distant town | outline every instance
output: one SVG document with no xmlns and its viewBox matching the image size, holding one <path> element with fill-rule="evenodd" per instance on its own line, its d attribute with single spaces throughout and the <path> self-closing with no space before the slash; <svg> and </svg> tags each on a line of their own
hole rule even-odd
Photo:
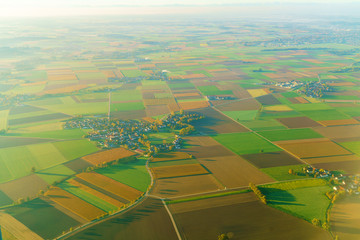
<svg viewBox="0 0 360 240">
<path fill-rule="evenodd" d="M 195 128 L 189 124 L 193 121 L 199 120 L 204 118 L 204 116 L 194 113 L 184 113 L 184 111 L 180 111 L 180 113 L 173 113 L 151 122 L 146 121 L 128 120 L 110 120 L 107 118 L 74 118 L 66 122 L 64 128 L 69 129 L 79 128 L 80 129 L 92 129 L 85 137 L 92 141 L 97 141 L 102 148 L 113 148 L 122 146 L 122 147 L 140 152 L 150 156 L 163 151 L 171 151 L 181 148 L 182 140 L 181 136 L 187 135 L 195 131 Z M 175 132 L 173 141 L 169 143 L 166 141 L 160 144 L 153 144 L 150 140 L 147 133 L 173 131 Z M 143 152 L 141 149 L 147 149 Z"/>
</svg>

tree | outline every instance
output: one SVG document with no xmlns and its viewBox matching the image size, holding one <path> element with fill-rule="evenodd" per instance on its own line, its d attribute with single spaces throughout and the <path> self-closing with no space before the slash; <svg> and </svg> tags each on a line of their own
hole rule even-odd
<svg viewBox="0 0 360 240">
<path fill-rule="evenodd" d="M 182 109 L 180 109 L 180 114 L 183 115 L 184 114 L 184 110 Z"/>
<path fill-rule="evenodd" d="M 322 228 L 326 230 L 329 230 L 330 227 L 328 223 L 324 222 L 322 225 Z"/>
<path fill-rule="evenodd" d="M 33 166 L 31 169 L 31 171 L 33 174 L 36 170 L 37 169 Z"/>
<path fill-rule="evenodd" d="M 316 226 L 320 226 L 321 223 L 319 219 L 315 218 L 313 218 L 312 223 L 312 224 Z"/>
<path fill-rule="evenodd" d="M 293 173 L 294 175 L 294 170 L 293 169 L 289 169 L 288 173 L 292 175 Z"/>
<path fill-rule="evenodd" d="M 222 234 L 218 236 L 218 240 L 229 240 L 229 236 L 228 238 L 227 234 Z"/>
</svg>

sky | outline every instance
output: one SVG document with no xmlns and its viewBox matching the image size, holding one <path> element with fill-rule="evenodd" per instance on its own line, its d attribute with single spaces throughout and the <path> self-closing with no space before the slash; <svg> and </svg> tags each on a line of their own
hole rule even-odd
<svg viewBox="0 0 360 240">
<path fill-rule="evenodd" d="M 204 7 L 210 5 L 224 5 L 235 4 L 239 5 L 246 4 L 262 6 L 270 4 L 275 5 L 282 5 L 292 3 L 316 3 L 327 4 L 331 3 L 335 4 L 354 3 L 352 2 L 360 3 L 360 0 L 194 0 L 121 0 L 10 0 L 0 0 L 0 17 L 22 17 L 35 16 L 39 17 L 44 16 L 57 16 L 80 15 L 114 15 L 119 14 L 120 10 L 124 14 L 159 14 L 166 12 L 182 13 L 187 11 L 196 13 L 196 11 L 190 7 Z M 159 9 L 155 10 L 154 7 L 172 7 L 171 11 L 168 9 Z M 128 9 L 124 11 L 124 7 Z"/>
</svg>

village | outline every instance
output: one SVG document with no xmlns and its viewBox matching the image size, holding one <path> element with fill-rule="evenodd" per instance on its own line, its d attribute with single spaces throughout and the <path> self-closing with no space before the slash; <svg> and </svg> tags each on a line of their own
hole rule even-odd
<svg viewBox="0 0 360 240">
<path fill-rule="evenodd" d="M 338 171 L 331 171 L 324 169 L 319 169 L 308 165 L 308 166 L 302 168 L 302 172 L 295 172 L 293 169 L 289 169 L 288 173 L 294 175 L 307 176 L 311 177 L 318 178 L 328 179 L 330 184 L 333 186 L 333 189 L 335 193 L 342 192 L 346 192 L 349 194 L 354 194 L 359 195 L 360 193 L 360 176 L 354 175 L 356 176 L 350 175 L 345 175 Z"/>
<path fill-rule="evenodd" d="M 172 113 L 152 122 L 132 120 L 110 120 L 107 118 L 74 118 L 66 122 L 64 126 L 65 129 L 72 129 L 77 128 L 90 130 L 85 137 L 92 141 L 97 141 L 99 146 L 103 148 L 113 148 L 122 146 L 127 149 L 130 149 L 148 156 L 151 156 L 159 152 L 172 151 L 176 149 L 180 149 L 183 141 L 181 136 L 187 135 L 195 131 L 195 129 L 192 125 L 188 124 L 193 121 L 199 120 L 204 118 L 204 116 L 194 113 L 185 113 L 181 110 L 179 114 Z M 164 141 L 159 144 L 152 143 L 148 135 L 149 133 L 164 132 L 169 132 L 174 131 L 174 140 L 170 142 Z"/>
</svg>

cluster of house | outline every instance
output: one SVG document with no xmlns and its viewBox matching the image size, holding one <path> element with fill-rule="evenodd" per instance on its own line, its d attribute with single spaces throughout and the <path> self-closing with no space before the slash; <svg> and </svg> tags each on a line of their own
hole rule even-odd
<svg viewBox="0 0 360 240">
<path fill-rule="evenodd" d="M 216 100 L 231 100 L 235 99 L 235 98 L 231 96 L 227 96 L 213 95 L 208 95 L 210 96 L 206 96 L 207 100 L 213 101 Z"/>
<path fill-rule="evenodd" d="M 308 175 L 311 176 L 318 178 L 325 178 L 330 177 L 334 174 L 329 171 L 324 169 L 322 169 L 314 168 L 310 166 L 308 166 L 303 168 L 303 172 Z"/>
<path fill-rule="evenodd" d="M 182 138 L 176 134 L 174 140 L 170 143 L 153 144 L 148 138 L 147 133 L 162 131 L 166 131 L 170 129 L 179 130 L 185 129 L 191 126 L 189 123 L 203 118 L 204 117 L 196 113 L 187 114 L 181 113 L 179 114 L 172 114 L 165 116 L 161 119 L 151 122 L 132 120 L 110 120 L 107 118 L 73 118 L 65 123 L 64 128 L 69 129 L 77 128 L 84 129 L 92 129 L 85 137 L 92 141 L 97 141 L 99 145 L 104 148 L 110 148 L 122 146 L 126 148 L 135 150 L 138 149 L 145 148 L 147 152 L 151 152 L 156 153 L 162 151 L 170 151 L 181 148 Z"/>
<path fill-rule="evenodd" d="M 331 178 L 331 182 L 334 184 L 333 189 L 336 191 L 341 191 L 352 192 L 356 194 L 360 194 L 360 176 L 348 176 L 344 175 L 341 173 L 327 170 L 314 168 L 310 166 L 308 166 L 303 168 L 303 172 L 311 176 L 318 178 Z"/>
<path fill-rule="evenodd" d="M 303 88 L 299 90 L 299 93 L 303 94 L 309 97 L 315 98 L 319 98 L 323 97 L 324 93 L 332 91 L 331 87 L 326 84 L 326 83 L 318 81 L 312 81 L 312 82 L 305 83 Z"/>
<path fill-rule="evenodd" d="M 291 81 L 281 82 L 274 83 L 276 84 L 274 85 L 280 87 L 290 89 L 298 88 L 304 85 L 304 83 L 300 81 L 292 80 Z"/>
<path fill-rule="evenodd" d="M 357 195 L 359 195 L 360 193 L 360 177 L 358 176 L 343 176 L 341 177 L 336 177 L 333 179 L 340 183 L 332 188 L 336 191 L 345 191 L 349 193 L 353 193 Z"/>
</svg>

